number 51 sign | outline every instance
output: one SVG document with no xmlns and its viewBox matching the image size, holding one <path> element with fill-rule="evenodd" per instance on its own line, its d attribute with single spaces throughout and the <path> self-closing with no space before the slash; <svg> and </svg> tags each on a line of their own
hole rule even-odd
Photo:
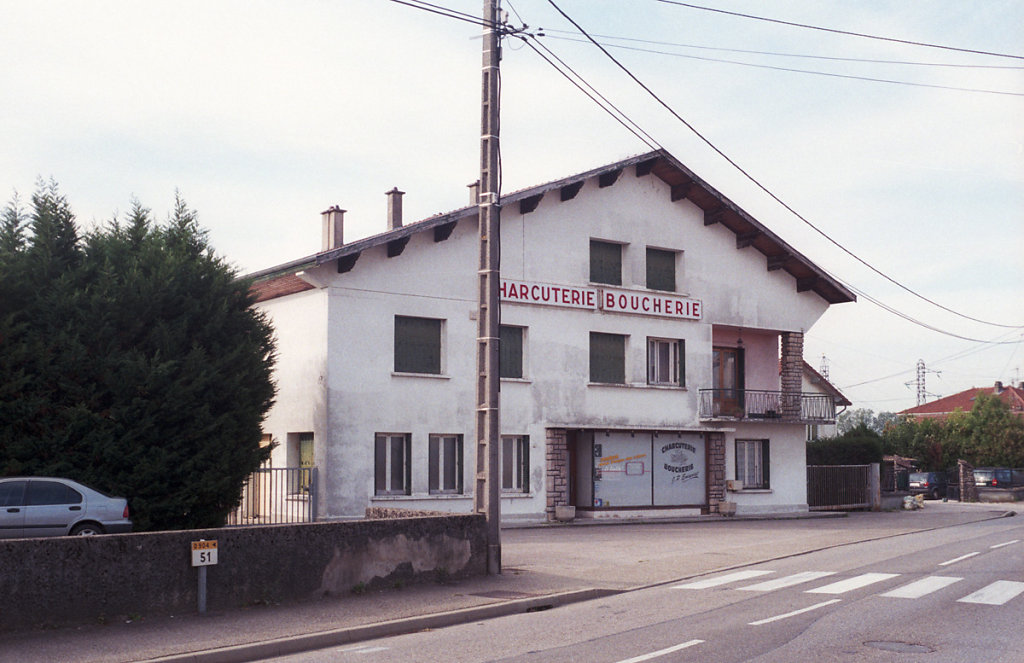
<svg viewBox="0 0 1024 663">
<path fill-rule="evenodd" d="M 191 542 L 192 567 L 215 565 L 218 563 L 218 544 L 217 540 L 201 540 Z"/>
</svg>

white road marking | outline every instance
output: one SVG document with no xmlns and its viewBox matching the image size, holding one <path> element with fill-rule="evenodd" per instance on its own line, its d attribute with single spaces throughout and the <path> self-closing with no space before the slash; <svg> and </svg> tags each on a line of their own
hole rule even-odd
<svg viewBox="0 0 1024 663">
<path fill-rule="evenodd" d="M 893 578 L 900 574 L 884 573 L 866 573 L 848 579 L 835 582 L 818 588 L 808 590 L 804 593 L 831 594 L 840 594 L 872 584 Z"/>
<path fill-rule="evenodd" d="M 704 589 L 761 576 L 772 573 L 774 571 L 760 570 L 743 570 L 717 577 L 701 580 L 679 585 L 673 586 L 672 589 Z"/>
<path fill-rule="evenodd" d="M 703 643 L 703 640 L 695 639 L 671 647 L 632 658 L 622 660 L 617 663 L 638 663 L 656 658 L 687 648 Z"/>
<path fill-rule="evenodd" d="M 1011 599 L 1024 592 L 1024 582 L 1004 581 L 996 581 L 978 591 L 958 600 L 958 602 L 991 605 L 1003 605 Z"/>
<path fill-rule="evenodd" d="M 361 654 L 372 653 L 388 650 L 390 648 L 383 646 L 359 645 L 360 646 L 351 647 L 338 650 L 341 653 L 357 653 Z"/>
<path fill-rule="evenodd" d="M 990 549 L 996 549 L 1015 544 L 1019 542 L 1019 540 L 1012 540 L 1010 541 L 990 546 Z"/>
<path fill-rule="evenodd" d="M 743 587 L 737 588 L 741 591 L 770 591 L 791 586 L 835 574 L 835 572 L 804 572 Z"/>
<path fill-rule="evenodd" d="M 801 614 L 830 605 L 836 603 L 841 602 L 841 599 L 835 599 L 823 602 L 801 609 L 784 614 L 748 623 L 750 625 L 761 625 L 777 621 Z"/>
<path fill-rule="evenodd" d="M 886 597 L 917 599 L 961 580 L 961 577 L 953 577 L 931 576 L 916 581 L 880 595 Z"/>
<path fill-rule="evenodd" d="M 939 564 L 939 566 L 947 566 L 966 559 L 970 558 L 979 554 L 978 552 L 972 552 Z"/>
</svg>

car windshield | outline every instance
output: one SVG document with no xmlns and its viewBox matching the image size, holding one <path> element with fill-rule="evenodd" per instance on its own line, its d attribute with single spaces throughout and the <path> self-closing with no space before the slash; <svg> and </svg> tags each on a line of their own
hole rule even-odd
<svg viewBox="0 0 1024 663">
<path fill-rule="evenodd" d="M 916 482 L 923 482 L 928 480 L 928 473 L 911 473 L 909 476 L 909 481 Z"/>
<path fill-rule="evenodd" d="M 981 482 L 988 483 L 992 481 L 993 475 L 993 471 L 984 471 L 974 470 L 974 477 L 976 482 Z"/>
</svg>

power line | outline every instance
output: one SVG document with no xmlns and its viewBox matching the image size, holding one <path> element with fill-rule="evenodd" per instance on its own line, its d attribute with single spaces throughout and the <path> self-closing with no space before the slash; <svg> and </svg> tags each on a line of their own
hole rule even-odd
<svg viewBox="0 0 1024 663">
<path fill-rule="evenodd" d="M 407 6 L 443 16 L 486 27 L 492 27 L 494 25 L 477 16 L 419 0 L 391 0 L 391 2 Z"/>
<path fill-rule="evenodd" d="M 931 67 L 1001 70 L 1022 70 L 1024 66 L 1012 65 L 990 65 L 894 60 L 829 56 L 731 48 L 644 39 L 611 35 L 593 34 L 595 38 L 616 40 L 663 46 L 670 46 L 681 48 L 758 55 L 843 62 Z M 554 29 L 543 29 L 543 33 L 558 33 L 568 35 L 575 35 L 573 31 Z M 662 51 L 651 51 L 657 53 Z"/>
<path fill-rule="evenodd" d="M 982 320 L 962 313 L 938 303 L 902 284 L 865 261 L 834 239 L 789 205 L 714 144 L 661 98 L 583 29 L 580 25 L 569 16 L 552 0 L 547 0 L 556 10 L 626 74 L 674 117 L 705 143 L 709 147 L 738 171 L 747 179 L 794 216 L 849 256 L 881 277 L 905 291 L 926 302 L 955 315 L 972 321 L 992 326 L 1015 329 L 1024 328 L 1024 325 L 1009 325 Z M 976 340 L 961 337 L 967 340 Z"/>
<path fill-rule="evenodd" d="M 1024 60 L 1024 56 L 962 48 L 867 34 L 799 23 L 714 8 L 681 2 L 677 0 L 656 0 L 663 3 L 700 10 L 796 27 L 832 33 L 916 46 L 997 57 Z"/>
<path fill-rule="evenodd" d="M 946 90 L 1023 97 L 1024 93 L 977 88 L 968 88 L 935 84 L 919 83 L 889 79 L 794 68 L 709 57 L 614 44 L 606 44 L 610 47 L 641 52 L 652 53 L 701 61 L 732 64 L 754 68 L 807 74 L 853 80 Z M 584 40 L 566 37 L 552 36 L 552 38 L 583 43 L 588 43 Z"/>
</svg>

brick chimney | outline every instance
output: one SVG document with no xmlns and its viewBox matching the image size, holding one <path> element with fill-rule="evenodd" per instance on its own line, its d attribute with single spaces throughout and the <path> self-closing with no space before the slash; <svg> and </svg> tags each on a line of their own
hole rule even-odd
<svg viewBox="0 0 1024 663">
<path fill-rule="evenodd" d="M 337 204 L 322 212 L 322 251 L 327 251 L 341 247 L 344 243 L 343 236 L 343 217 L 346 210 L 340 209 Z"/>
<path fill-rule="evenodd" d="M 1000 380 L 995 382 L 994 391 L 996 395 L 1001 394 L 1003 391 L 1003 384 Z"/>
<path fill-rule="evenodd" d="M 402 197 L 405 192 L 399 191 L 396 187 L 386 193 L 388 200 L 388 207 L 387 230 L 394 230 L 402 227 L 403 223 L 402 218 Z"/>
</svg>

